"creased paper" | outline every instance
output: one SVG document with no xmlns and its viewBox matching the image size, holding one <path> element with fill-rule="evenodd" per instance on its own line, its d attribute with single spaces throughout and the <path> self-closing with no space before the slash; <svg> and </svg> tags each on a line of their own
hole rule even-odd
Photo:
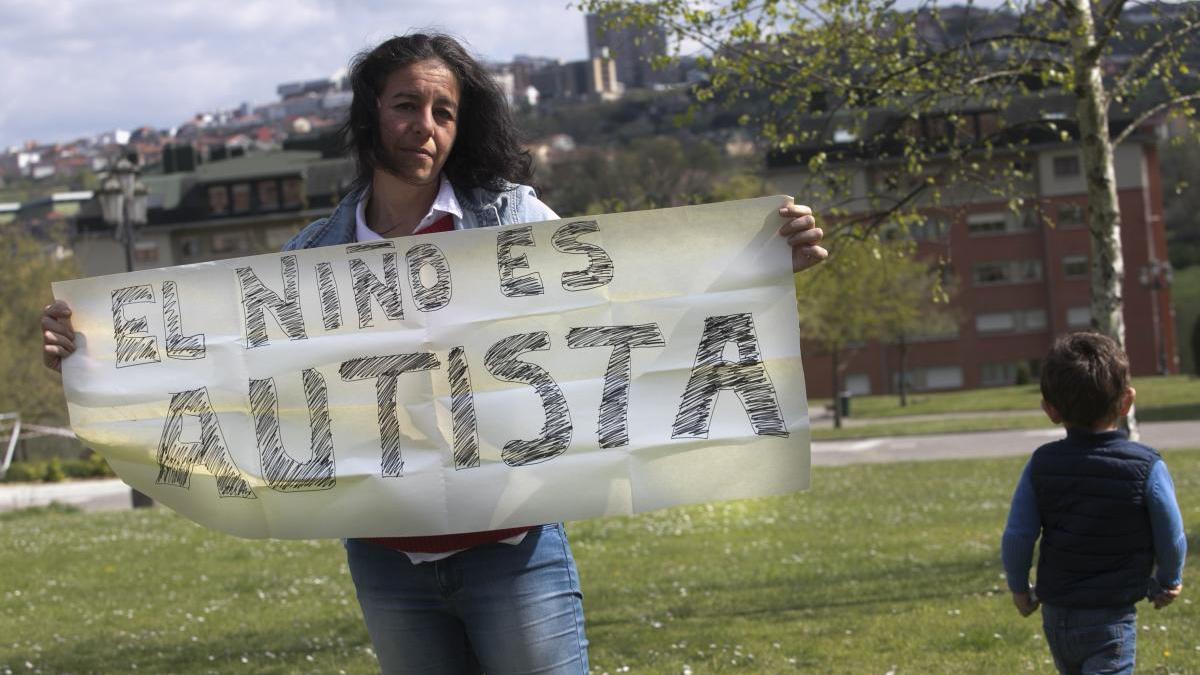
<svg viewBox="0 0 1200 675">
<path fill-rule="evenodd" d="M 642 512 L 680 504 L 782 494 L 809 486 L 809 428 L 788 246 L 777 233 L 783 196 L 750 200 L 408 237 L 54 283 L 54 294 L 72 306 L 78 350 L 64 361 L 64 383 L 73 429 L 86 444 L 102 453 L 125 482 L 203 525 L 241 536 L 295 538 L 437 535 Z"/>
</svg>

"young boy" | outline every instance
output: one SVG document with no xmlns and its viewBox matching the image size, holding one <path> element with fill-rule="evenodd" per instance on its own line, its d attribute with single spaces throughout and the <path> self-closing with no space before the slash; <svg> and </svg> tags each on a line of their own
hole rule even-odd
<svg viewBox="0 0 1200 675">
<path fill-rule="evenodd" d="M 1057 339 L 1047 356 L 1041 372 L 1042 408 L 1053 423 L 1065 425 L 1067 438 L 1038 447 L 1025 468 L 1015 492 L 1002 543 L 1002 559 L 1014 604 L 1023 617 L 1042 606 L 1043 626 L 1052 655 L 1060 673 L 1133 673 L 1135 650 L 1137 601 L 1147 596 L 1158 610 L 1172 602 L 1181 592 L 1186 540 L 1172 482 L 1166 466 L 1154 449 L 1128 440 L 1117 424 L 1133 405 L 1136 391 L 1129 385 L 1128 359 L 1112 339 L 1093 333 L 1075 333 Z M 1041 537 L 1035 590 L 1028 583 L 1034 544 Z"/>
</svg>

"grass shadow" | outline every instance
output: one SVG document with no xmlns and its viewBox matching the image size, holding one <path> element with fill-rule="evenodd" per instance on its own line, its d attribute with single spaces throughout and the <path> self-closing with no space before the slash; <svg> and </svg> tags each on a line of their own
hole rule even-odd
<svg viewBox="0 0 1200 675">
<path fill-rule="evenodd" d="M 362 650 L 371 644 L 360 620 L 326 618 L 313 621 L 301 631 L 289 621 L 276 622 L 272 629 L 256 628 L 245 625 L 225 627 L 193 642 L 188 632 L 162 631 L 149 640 L 138 639 L 127 633 L 120 639 L 95 638 L 61 644 L 60 648 L 21 655 L 13 660 L 18 663 L 28 660 L 41 672 L 68 673 L 104 672 L 146 672 L 171 673 L 240 671 L 262 673 L 329 672 L 335 662 L 345 672 L 378 672 L 376 661 Z M 349 656 L 356 657 L 351 667 Z"/>
<path fill-rule="evenodd" d="M 982 595 L 994 590 L 994 566 L 998 566 L 996 553 L 990 552 L 932 564 L 879 566 L 866 575 L 861 569 L 823 575 L 814 582 L 808 574 L 749 585 L 736 577 L 720 583 L 689 583 L 689 600 L 674 598 L 655 601 L 656 611 L 667 610 L 677 619 L 707 620 L 725 617 L 760 617 L 776 614 L 809 613 L 823 610 L 845 608 L 862 608 L 881 605 L 919 603 L 933 599 L 955 600 L 967 595 Z M 588 624 L 597 628 L 642 622 L 641 612 L 627 612 L 624 606 L 617 616 L 594 603 L 589 609 Z"/>
<path fill-rule="evenodd" d="M 29 519 L 38 518 L 49 515 L 61 515 L 81 513 L 81 509 L 73 505 L 65 504 L 58 502 L 51 502 L 49 505 L 29 507 L 7 512 L 0 513 L 0 522 L 11 522 Z"/>
<path fill-rule="evenodd" d="M 1138 420 L 1142 422 L 1185 421 L 1191 421 L 1200 420 L 1200 404 L 1182 404 L 1180 405 L 1160 406 L 1144 408 L 1139 407 L 1136 412 Z"/>
</svg>

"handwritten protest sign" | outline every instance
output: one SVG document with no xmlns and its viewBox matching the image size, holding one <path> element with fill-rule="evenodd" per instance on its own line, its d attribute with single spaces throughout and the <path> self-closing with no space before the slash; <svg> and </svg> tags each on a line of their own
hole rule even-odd
<svg viewBox="0 0 1200 675">
<path fill-rule="evenodd" d="M 782 196 L 735 202 L 446 233 L 274 254 L 55 283 L 54 293 L 73 307 L 78 351 L 64 362 L 64 383 L 73 429 L 86 444 L 100 451 L 126 482 L 201 524 L 241 536 L 297 538 L 425 535 L 485 530 L 651 510 L 678 504 L 779 494 L 807 488 L 809 477 L 808 421 L 788 246 L 776 233 Z"/>
</svg>

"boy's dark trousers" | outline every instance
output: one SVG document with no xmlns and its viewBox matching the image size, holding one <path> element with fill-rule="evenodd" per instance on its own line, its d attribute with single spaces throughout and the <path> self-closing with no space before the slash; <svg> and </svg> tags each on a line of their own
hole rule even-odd
<svg viewBox="0 0 1200 675">
<path fill-rule="evenodd" d="M 1093 609 L 1074 609 L 1042 604 L 1043 625 L 1049 648 L 1060 673 L 1078 675 L 1097 673 L 1132 674 L 1135 660 L 1136 638 L 1136 610 L 1134 606 Z"/>
</svg>

